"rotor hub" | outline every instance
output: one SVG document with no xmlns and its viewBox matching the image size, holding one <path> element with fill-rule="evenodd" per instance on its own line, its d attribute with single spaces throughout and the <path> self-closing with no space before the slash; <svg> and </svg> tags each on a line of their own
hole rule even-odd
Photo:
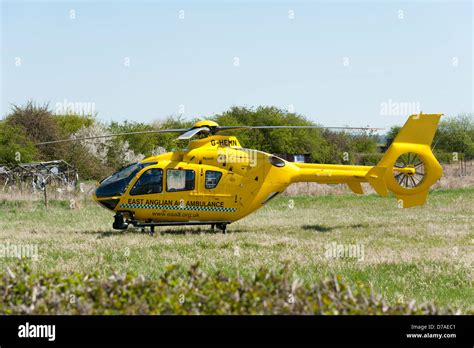
<svg viewBox="0 0 474 348">
<path fill-rule="evenodd" d="M 412 152 L 408 152 L 399 156 L 394 165 L 393 175 L 398 184 L 402 187 L 408 189 L 412 189 L 420 185 L 423 181 L 426 173 L 423 159 L 417 154 Z"/>
<path fill-rule="evenodd" d="M 207 127 L 211 129 L 219 126 L 220 125 L 216 122 L 209 120 L 202 120 L 204 121 L 199 121 L 194 124 L 193 127 L 194 128 Z"/>
</svg>

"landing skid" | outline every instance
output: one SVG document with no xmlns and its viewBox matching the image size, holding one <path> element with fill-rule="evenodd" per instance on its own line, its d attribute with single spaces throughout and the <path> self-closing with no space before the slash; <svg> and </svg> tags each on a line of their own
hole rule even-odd
<svg viewBox="0 0 474 348">
<path fill-rule="evenodd" d="M 134 220 L 125 220 L 122 214 L 117 214 L 114 218 L 113 228 L 122 230 L 127 229 L 128 225 L 132 225 L 135 227 L 141 227 L 143 232 L 145 232 L 147 227 L 151 228 L 150 229 L 150 235 L 153 236 L 155 231 L 155 227 L 170 226 L 176 226 L 199 225 L 210 225 L 213 232 L 216 227 L 225 234 L 227 225 L 231 223 L 231 221 L 201 221 L 179 222 L 171 222 L 173 221 L 165 222 L 141 222 Z"/>
<path fill-rule="evenodd" d="M 143 232 L 147 231 L 146 230 L 146 226 L 150 228 L 150 235 L 153 236 L 155 231 L 155 227 L 170 226 L 176 226 L 197 225 L 210 225 L 213 232 L 215 227 L 216 227 L 220 230 L 225 234 L 227 225 L 231 221 L 210 221 L 188 222 L 157 222 L 143 223 L 135 221 L 129 221 L 135 227 L 141 227 Z"/>
</svg>

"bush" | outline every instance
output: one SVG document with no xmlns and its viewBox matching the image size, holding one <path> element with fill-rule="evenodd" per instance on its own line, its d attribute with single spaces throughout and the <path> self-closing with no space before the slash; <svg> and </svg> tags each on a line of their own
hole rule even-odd
<svg viewBox="0 0 474 348">
<path fill-rule="evenodd" d="M 229 132 L 229 134 L 235 134 L 238 138 L 243 147 L 255 149 L 274 154 L 311 154 L 311 158 L 313 162 L 330 163 L 336 161 L 333 146 L 329 140 L 324 135 L 325 131 L 318 129 L 255 129 L 250 131 L 245 130 Z M 303 116 L 298 114 L 288 112 L 279 108 L 266 106 L 260 106 L 256 108 L 240 107 L 234 106 L 229 110 L 212 118 L 216 122 L 224 126 L 240 125 L 249 126 L 263 126 L 267 125 L 280 126 L 314 126 L 315 124 Z"/>
<path fill-rule="evenodd" d="M 10 114 L 7 115 L 5 121 L 8 125 L 21 128 L 32 143 L 44 142 L 62 139 L 65 137 L 64 132 L 55 120 L 54 117 L 47 104 L 43 105 L 39 105 L 29 100 L 25 106 L 21 106 L 13 105 Z M 68 144 L 64 143 L 59 143 L 52 146 L 42 146 L 38 148 L 38 159 L 46 161 L 51 160 L 64 159 L 68 151 Z"/>
<path fill-rule="evenodd" d="M 184 272 L 173 266 L 168 268 L 164 274 L 157 279 L 148 279 L 141 276 L 135 277 L 130 274 L 121 275 L 115 274 L 106 279 L 101 278 L 96 274 L 83 274 L 61 275 L 60 273 L 36 274 L 24 263 L 13 270 L 8 269 L 0 274 L 0 313 L 9 314 L 455 314 L 455 310 L 448 308 L 438 308 L 431 304 L 417 305 L 413 301 L 407 304 L 389 305 L 377 294 L 361 283 L 352 288 L 337 276 L 311 287 L 304 287 L 298 280 L 294 280 L 286 266 L 276 271 L 261 269 L 251 279 L 235 278 L 230 279 L 219 273 L 207 275 L 202 272 L 197 265 Z"/>
<path fill-rule="evenodd" d="M 462 114 L 455 117 L 446 118 L 441 121 L 436 134 L 433 144 L 436 144 L 436 149 L 443 150 L 451 153 L 455 152 L 464 154 L 469 158 L 474 157 L 474 118 L 472 114 Z"/>
<path fill-rule="evenodd" d="M 434 154 L 437 159 L 440 163 L 453 163 L 457 161 L 465 160 L 466 156 L 462 153 L 454 153 L 446 152 L 442 150 L 438 150 L 434 149 Z"/>
<path fill-rule="evenodd" d="M 153 150 L 161 149 L 165 151 L 165 152 L 182 150 L 186 149 L 188 145 L 188 141 L 184 140 L 176 140 L 180 133 L 157 133 L 153 136 L 156 138 L 156 145 L 159 147 Z M 185 120 L 180 116 L 169 116 L 162 120 L 153 121 L 151 125 L 154 130 L 165 129 L 184 129 L 191 128 L 199 119 Z"/>
<path fill-rule="evenodd" d="M 63 131 L 63 133 L 69 136 L 77 132 L 82 128 L 86 128 L 91 126 L 96 122 L 93 116 L 87 115 L 66 114 L 64 115 L 53 115 L 55 121 Z"/>
<path fill-rule="evenodd" d="M 366 153 L 364 154 L 357 154 L 353 157 L 355 157 L 355 163 L 359 165 L 369 165 L 374 166 L 378 164 L 384 155 L 383 153 Z"/>
<path fill-rule="evenodd" d="M 157 133 L 153 133 L 149 134 L 127 135 L 118 137 L 112 140 L 117 147 L 120 147 L 120 143 L 127 141 L 131 150 L 132 150 L 137 154 L 142 154 L 146 157 L 151 156 L 154 149 L 158 147 L 158 142 Z M 108 129 L 112 134 L 152 131 L 153 127 L 150 125 L 142 123 L 125 121 L 121 123 L 113 121 L 109 125 Z"/>
<path fill-rule="evenodd" d="M 37 150 L 33 143 L 30 141 L 22 128 L 18 126 L 8 124 L 8 123 L 4 121 L 0 123 L 0 164 L 12 164 L 20 162 L 26 162 L 33 161 L 37 155 Z"/>
</svg>

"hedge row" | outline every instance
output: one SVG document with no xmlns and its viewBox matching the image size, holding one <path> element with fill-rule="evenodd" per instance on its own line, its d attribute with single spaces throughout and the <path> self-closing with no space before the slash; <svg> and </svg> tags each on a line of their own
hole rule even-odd
<svg viewBox="0 0 474 348">
<path fill-rule="evenodd" d="M 448 308 L 438 308 L 431 304 L 417 305 L 413 302 L 404 304 L 388 305 L 381 296 L 362 284 L 352 288 L 337 275 L 310 288 L 300 284 L 285 267 L 275 271 L 260 269 L 251 280 L 238 277 L 230 279 L 218 273 L 211 275 L 204 274 L 197 265 L 184 272 L 176 267 L 170 267 L 159 279 L 148 279 L 142 276 L 122 275 L 114 274 L 106 279 L 95 274 L 74 274 L 65 276 L 59 273 L 40 274 L 32 271 L 25 263 L 16 268 L 4 270 L 0 275 L 0 313 L 5 314 L 456 314 L 455 310 Z"/>
</svg>

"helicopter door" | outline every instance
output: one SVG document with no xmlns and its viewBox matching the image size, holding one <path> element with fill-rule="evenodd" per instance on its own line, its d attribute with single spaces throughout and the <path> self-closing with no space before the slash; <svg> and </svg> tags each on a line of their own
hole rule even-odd
<svg viewBox="0 0 474 348">
<path fill-rule="evenodd" d="M 261 185 L 263 178 L 260 168 L 243 167 L 239 173 L 229 171 L 226 175 L 225 179 L 226 187 L 226 192 L 232 195 L 232 203 L 240 205 L 240 207 L 244 207 L 251 200 L 252 200 Z"/>
<path fill-rule="evenodd" d="M 167 177 L 166 181 L 167 189 L 166 187 L 167 192 L 188 191 L 193 191 L 195 188 L 195 171 L 186 169 L 167 169 Z"/>
<path fill-rule="evenodd" d="M 152 168 L 145 171 L 138 179 L 135 183 L 133 187 L 130 191 L 130 196 L 141 195 L 154 194 L 162 192 L 163 184 L 163 170 L 160 168 Z"/>
<path fill-rule="evenodd" d="M 225 175 L 224 179 L 225 187 L 225 192 L 228 193 L 231 199 L 232 204 L 241 204 L 242 197 L 241 194 L 240 185 L 242 181 L 242 176 L 234 172 L 230 171 L 228 171 Z"/>
</svg>

